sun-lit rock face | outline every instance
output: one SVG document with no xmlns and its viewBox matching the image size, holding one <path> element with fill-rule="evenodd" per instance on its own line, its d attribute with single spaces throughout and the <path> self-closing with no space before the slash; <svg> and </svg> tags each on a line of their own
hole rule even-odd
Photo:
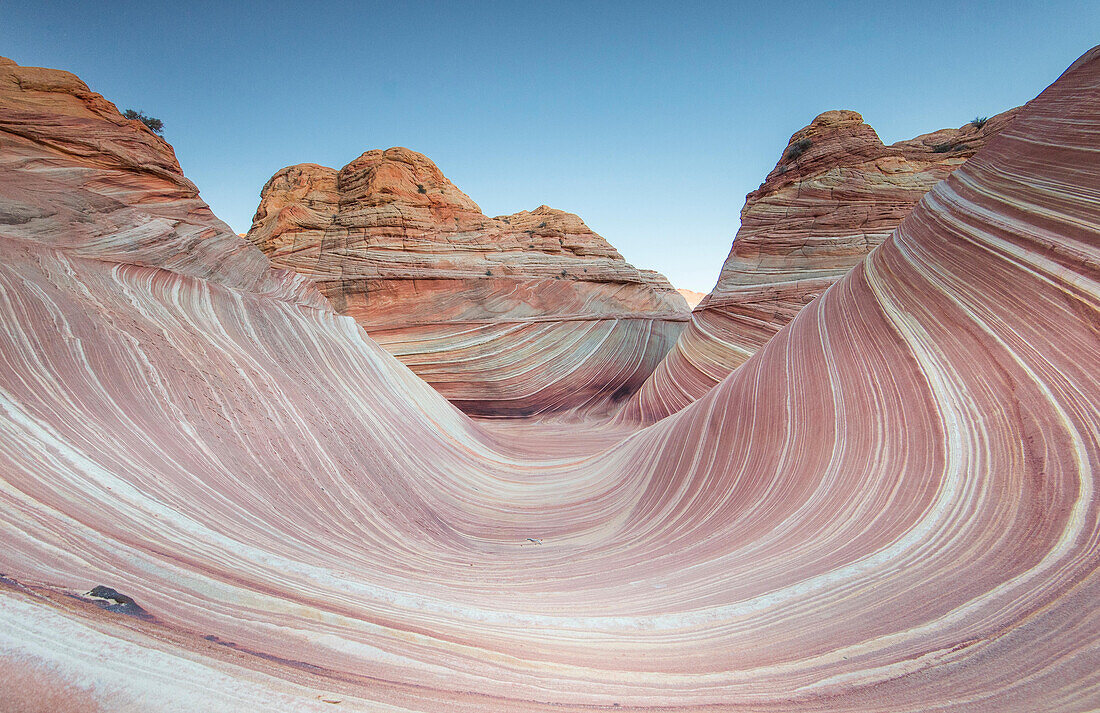
<svg viewBox="0 0 1100 713">
<path fill-rule="evenodd" d="M 672 346 L 689 317 L 687 305 L 662 275 L 630 266 L 608 242 L 588 228 L 578 216 L 546 207 L 489 219 L 423 155 L 404 148 L 368 151 L 339 171 L 309 163 L 281 169 L 264 187 L 249 238 L 278 265 L 311 277 L 340 313 L 353 317 L 379 343 L 466 412 L 484 415 L 526 415 L 570 409 L 605 409 L 636 391 Z"/>
<path fill-rule="evenodd" d="M 262 253 L 236 235 L 200 200 L 196 186 L 184 177 L 170 145 L 138 121 L 125 119 L 113 104 L 91 90 L 73 74 L 59 70 L 19 66 L 9 59 L 0 58 L 0 187 L 5 201 L 0 206 L 0 225 L 4 236 L 62 249 L 74 256 L 160 267 L 244 289 L 280 295 L 316 307 L 325 301 L 305 280 L 281 270 L 273 271 Z"/>
<path fill-rule="evenodd" d="M 685 289 L 678 289 L 677 292 L 683 296 L 689 307 L 693 309 L 706 297 L 706 293 L 700 293 Z"/>
<path fill-rule="evenodd" d="M 895 233 L 702 399 L 647 429 L 473 422 L 373 342 L 353 320 L 182 262 L 166 269 L 147 263 L 149 251 L 180 240 L 160 200 L 80 213 L 72 226 L 46 220 L 67 181 L 75 195 L 110 184 L 65 164 L 46 128 L 32 141 L 0 132 L 0 249 L 0 701 L 32 710 L 69 711 L 649 711 L 1071 713 L 1100 707 L 1100 409 L 1100 48 L 1083 57 L 962 168 L 932 190 Z M 45 163 L 60 171 L 54 193 L 27 194 L 8 173 Z M 132 167 L 109 174 L 113 181 L 147 179 Z M 94 233 L 110 259 L 96 256 L 86 241 Z M 3 116 L 24 102 L 9 90 Z M 142 244 L 128 263 L 124 236 Z"/>
<path fill-rule="evenodd" d="M 775 168 L 757 190 L 749 194 L 741 214 L 741 225 L 714 289 L 694 309 L 690 326 L 681 334 L 677 344 L 625 410 L 624 417 L 658 420 L 699 398 L 760 348 L 807 305 L 886 238 L 934 185 L 949 175 L 1013 120 L 1016 109 L 989 118 L 980 127 L 972 123 L 957 129 L 945 129 L 887 146 L 854 111 L 827 111 L 794 134 Z"/>
</svg>

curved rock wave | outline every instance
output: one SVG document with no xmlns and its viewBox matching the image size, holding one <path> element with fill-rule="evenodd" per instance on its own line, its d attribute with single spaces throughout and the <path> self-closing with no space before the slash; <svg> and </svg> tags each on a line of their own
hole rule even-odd
<svg viewBox="0 0 1100 713">
<path fill-rule="evenodd" d="M 652 422 L 675 412 L 702 396 L 764 345 L 803 308 L 844 275 L 887 238 L 932 187 L 955 170 L 1013 121 L 1016 109 L 954 129 L 942 130 L 886 146 L 856 111 L 827 111 L 792 136 L 778 163 L 759 188 L 748 195 L 741 213 L 741 224 L 715 287 L 698 305 L 676 345 L 622 412 L 622 417 Z"/>
<path fill-rule="evenodd" d="M 934 189 L 889 238 L 699 401 L 645 429 L 548 423 L 492 427 L 471 421 L 367 337 L 355 321 L 326 310 L 192 272 L 76 254 L 2 226 L 0 359 L 0 693 L 21 701 L 31 685 L 56 710 L 386 710 L 1085 711 L 1100 707 L 1100 503 L 1095 496 L 1100 453 L 1100 47 L 1079 60 L 966 165 Z M 108 611 L 91 594 L 108 590 L 133 600 L 147 617 Z"/>
</svg>

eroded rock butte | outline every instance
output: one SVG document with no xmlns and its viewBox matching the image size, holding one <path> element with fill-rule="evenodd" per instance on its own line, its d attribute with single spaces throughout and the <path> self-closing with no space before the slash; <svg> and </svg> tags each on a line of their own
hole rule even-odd
<svg viewBox="0 0 1100 713">
<path fill-rule="evenodd" d="M 614 248 L 575 215 L 546 207 L 490 219 L 425 156 L 400 147 L 366 152 L 339 171 L 312 164 L 293 165 L 277 172 L 265 186 L 249 237 L 275 264 L 311 278 L 340 313 L 353 317 L 382 346 L 464 411 L 477 415 L 514 416 L 569 410 L 608 410 L 637 390 L 672 346 L 689 317 L 686 303 L 661 274 L 632 267 Z"/>
</svg>

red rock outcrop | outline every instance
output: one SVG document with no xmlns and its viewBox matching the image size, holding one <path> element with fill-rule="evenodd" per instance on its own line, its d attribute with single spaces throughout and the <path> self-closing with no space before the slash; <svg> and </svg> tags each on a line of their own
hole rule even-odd
<svg viewBox="0 0 1100 713">
<path fill-rule="evenodd" d="M 228 281 L 190 261 L 169 269 L 117 259 L 132 238 L 142 261 L 157 241 L 178 242 L 173 221 L 155 222 L 141 207 L 82 213 L 73 227 L 45 219 L 57 196 L 24 194 L 16 181 L 0 180 L 2 215 L 23 216 L 44 201 L 33 222 L 0 222 L 0 701 L 57 711 L 487 711 L 577 713 L 602 709 L 643 711 L 1085 713 L 1100 704 L 1100 314 L 1100 47 L 1084 56 L 963 167 L 933 189 L 891 236 L 702 399 L 651 427 L 631 432 L 543 423 L 514 429 L 470 420 L 369 339 L 352 319 Z M 55 163 L 82 196 L 86 174 Z M 43 130 L 37 161 L 60 161 Z M 96 258 L 84 238 L 94 231 L 111 259 Z M 3 132 L 0 149 L 32 150 Z M 124 214 L 146 228 L 110 223 Z M 83 254 L 65 247 L 68 228 Z"/>
<path fill-rule="evenodd" d="M 792 136 L 780 160 L 761 186 L 749 194 L 741 214 L 741 225 L 714 289 L 694 309 L 690 326 L 681 334 L 676 346 L 624 410 L 623 417 L 655 420 L 675 412 L 704 394 L 758 350 L 810 302 L 853 267 L 888 236 L 934 185 L 945 178 L 1012 121 L 1015 109 L 987 119 L 981 126 L 971 123 L 957 129 L 945 129 L 887 146 L 854 111 L 828 111 Z"/>
<path fill-rule="evenodd" d="M 683 296 L 689 307 L 693 309 L 706 297 L 706 293 L 700 293 L 685 289 L 678 289 L 677 292 Z"/>
<path fill-rule="evenodd" d="M 0 217 L 5 236 L 64 250 L 75 256 L 159 267 L 252 291 L 275 294 L 313 306 L 324 306 L 324 300 L 306 281 L 284 271 L 273 271 L 262 253 L 236 235 L 208 209 L 194 185 L 184 177 L 171 146 L 137 120 L 124 119 L 115 106 L 70 73 L 58 70 L 19 66 L 9 59 L 0 57 L 0 131 L 4 137 L 0 157 L 0 188 L 4 196 Z"/>
<path fill-rule="evenodd" d="M 281 169 L 265 186 L 249 237 L 277 265 L 312 278 L 340 313 L 355 318 L 376 341 L 466 412 L 484 415 L 527 415 L 570 409 L 607 408 L 637 390 L 671 347 L 689 317 L 686 304 L 662 275 L 630 266 L 616 250 L 575 215 L 546 207 L 489 219 L 423 155 L 403 148 L 368 151 L 339 171 L 309 163 Z"/>
</svg>

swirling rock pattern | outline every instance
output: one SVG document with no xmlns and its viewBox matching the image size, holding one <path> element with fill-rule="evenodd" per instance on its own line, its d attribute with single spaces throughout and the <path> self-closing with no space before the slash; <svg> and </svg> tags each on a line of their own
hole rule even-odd
<svg viewBox="0 0 1100 713">
<path fill-rule="evenodd" d="M 352 319 L 273 293 L 178 270 L 78 254 L 3 224 L 0 297 L 0 700 L 47 710 L 692 711 L 1091 711 L 1100 705 L 1100 499 L 1100 161 L 1100 47 L 1078 61 L 968 163 L 931 191 L 895 233 L 702 399 L 649 427 L 474 423 L 373 342 Z M 84 595 L 99 584 L 134 599 L 147 618 L 109 611 Z"/>
<path fill-rule="evenodd" d="M 58 70 L 17 66 L 12 60 L 0 57 L 0 132 L 4 138 L 0 158 L 0 185 L 4 198 L 0 215 L 3 236 L 60 249 L 76 256 L 159 267 L 243 289 L 269 293 L 318 308 L 326 303 L 307 281 L 283 270 L 273 270 L 261 252 L 234 234 L 199 197 L 196 186 L 184 177 L 171 147 L 139 121 L 125 119 L 114 106 L 72 74 Z"/>
<path fill-rule="evenodd" d="M 976 124 L 942 130 L 886 146 L 856 111 L 828 111 L 792 136 L 777 165 L 757 190 L 749 194 L 741 214 L 741 225 L 714 289 L 694 309 L 689 327 L 681 333 L 676 346 L 622 413 L 629 417 L 656 421 L 698 399 L 765 344 L 802 309 L 882 243 L 933 186 L 959 167 L 991 138 L 1008 126 L 1018 110 L 1013 109 Z"/>
<path fill-rule="evenodd" d="M 403 148 L 368 151 L 339 171 L 309 163 L 281 169 L 265 186 L 249 237 L 277 265 L 310 277 L 338 310 L 363 325 L 371 337 L 463 410 L 477 415 L 514 416 L 569 410 L 607 410 L 637 390 L 673 345 L 689 316 L 686 303 L 662 275 L 630 266 L 614 248 L 573 214 L 545 207 L 490 219 L 425 156 Z"/>
</svg>

